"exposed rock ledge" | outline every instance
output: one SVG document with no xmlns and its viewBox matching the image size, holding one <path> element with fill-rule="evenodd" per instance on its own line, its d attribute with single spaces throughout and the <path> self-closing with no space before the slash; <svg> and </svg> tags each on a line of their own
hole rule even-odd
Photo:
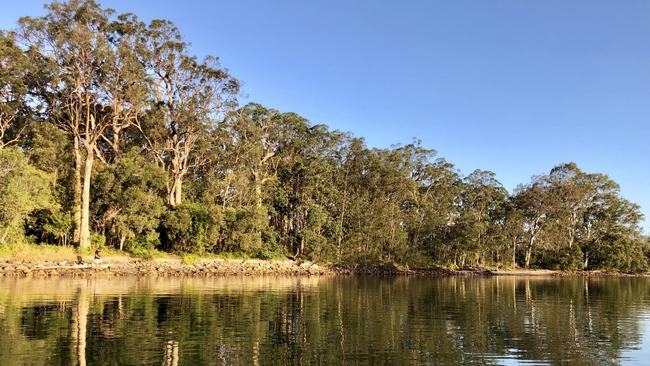
<svg viewBox="0 0 650 366">
<path fill-rule="evenodd" d="M 67 276 L 71 277 L 104 275 L 115 276 L 138 275 L 169 276 L 205 276 L 262 274 L 267 275 L 324 275 L 333 273 L 329 267 L 320 265 L 307 261 L 279 260 L 249 260 L 219 259 L 201 260 L 191 264 L 183 264 L 180 259 L 158 259 L 148 260 L 126 257 L 108 257 L 103 259 L 101 263 L 95 263 L 90 258 L 77 262 L 24 262 L 8 260 L 0 260 L 0 276 L 27 277 Z"/>
<path fill-rule="evenodd" d="M 0 258 L 0 276 L 11 277 L 54 277 L 59 276 L 70 277 L 109 276 L 164 276 L 175 277 L 186 276 L 201 277 L 235 275 L 308 276 L 337 275 L 404 275 L 427 276 L 562 276 L 570 275 L 587 276 L 649 276 L 649 273 L 633 274 L 612 273 L 596 271 L 575 272 L 571 273 L 557 270 L 526 270 L 492 271 L 479 269 L 461 270 L 433 269 L 417 269 L 401 268 L 394 265 L 365 266 L 359 265 L 321 265 L 309 261 L 295 260 L 218 259 L 201 259 L 191 264 L 185 264 L 178 258 L 162 259 L 158 258 L 150 260 L 125 256 L 105 257 L 101 263 L 95 263 L 91 257 L 84 258 L 80 261 L 57 261 L 29 262 Z"/>
</svg>

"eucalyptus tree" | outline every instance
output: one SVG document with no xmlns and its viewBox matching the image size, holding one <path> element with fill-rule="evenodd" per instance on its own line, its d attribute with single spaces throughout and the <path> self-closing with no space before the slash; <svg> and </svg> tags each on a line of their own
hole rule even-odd
<svg viewBox="0 0 650 366">
<path fill-rule="evenodd" d="M 455 227 L 460 219 L 462 180 L 460 174 L 455 166 L 442 158 L 438 158 L 434 161 L 425 165 L 417 177 L 420 187 L 417 195 L 419 202 L 417 206 L 416 217 L 411 221 L 415 226 L 410 230 L 412 238 L 412 246 L 422 250 L 435 261 L 440 263 L 457 262 L 458 254 L 454 244 Z"/>
<path fill-rule="evenodd" d="M 463 251 L 465 255 L 474 253 L 477 264 L 485 265 L 485 254 L 491 254 L 493 260 L 497 258 L 500 251 L 499 244 L 500 238 L 496 234 L 500 230 L 501 214 L 507 195 L 507 191 L 496 178 L 495 172 L 476 170 L 464 179 L 461 193 L 462 207 L 460 221 L 464 231 L 463 236 L 466 247 Z"/>
<path fill-rule="evenodd" d="M 142 49 L 142 39 L 144 35 L 144 25 L 134 14 L 121 14 L 108 24 L 106 31 L 111 51 L 105 65 L 103 95 L 102 101 L 110 112 L 110 124 L 101 137 L 101 142 L 110 149 L 111 162 L 119 162 L 122 150 L 129 149 L 128 142 L 122 141 L 127 129 L 137 126 L 146 111 L 150 84 L 144 67 L 139 56 Z M 108 161 L 103 157 L 103 163 Z"/>
<path fill-rule="evenodd" d="M 66 3 L 52 3 L 45 6 L 49 13 L 41 17 L 23 17 L 19 22 L 22 33 L 28 46 L 39 50 L 41 56 L 48 61 L 49 81 L 41 91 L 46 103 L 48 119 L 67 132 L 73 143 L 73 152 L 75 171 L 74 193 L 75 199 L 75 219 L 78 231 L 75 238 L 83 248 L 89 246 L 90 227 L 89 218 L 90 189 L 93 165 L 98 142 L 110 122 L 109 115 L 102 104 L 104 72 L 102 67 L 110 57 L 110 46 L 105 32 L 112 10 L 102 8 L 93 1 L 72 0 Z"/>
<path fill-rule="evenodd" d="M 522 243 L 526 234 L 525 227 L 525 219 L 523 207 L 521 206 L 523 203 L 520 196 L 519 200 L 514 196 L 510 195 L 507 199 L 503 207 L 504 221 L 503 220 L 502 232 L 504 239 L 510 247 L 511 262 L 510 265 L 513 269 L 517 267 L 517 249 Z"/>
<path fill-rule="evenodd" d="M 546 188 L 540 178 L 535 178 L 532 183 L 526 186 L 519 186 L 516 191 L 512 201 L 521 221 L 525 237 L 525 244 L 524 267 L 529 268 L 531 263 L 533 252 L 537 245 L 540 235 L 548 223 L 548 215 L 546 203 L 547 199 L 547 195 Z"/>
<path fill-rule="evenodd" d="M 334 152 L 340 140 L 340 134 L 331 132 L 323 125 L 310 126 L 307 120 L 293 113 L 281 114 L 282 146 L 279 152 L 280 158 L 277 171 L 277 183 L 272 186 L 264 200 L 268 202 L 271 223 L 278 235 L 278 242 L 285 247 L 287 251 L 295 255 L 308 255 L 319 259 L 334 258 L 336 254 L 332 246 L 333 210 L 338 189 L 334 184 L 337 162 Z"/>
<path fill-rule="evenodd" d="M 197 153 L 210 130 L 214 129 L 224 112 L 234 106 L 236 93 L 239 89 L 239 83 L 219 63 L 216 57 L 207 57 L 201 62 L 189 54 L 189 45 L 183 39 L 179 31 L 171 22 L 163 20 L 154 20 L 145 29 L 139 57 L 146 70 L 151 87 L 149 91 L 149 112 L 147 118 L 137 122 L 147 143 L 147 149 L 168 174 L 167 191 L 167 203 L 173 207 L 182 202 L 183 196 L 183 180 L 191 170 L 207 162 L 203 156 Z"/>
<path fill-rule="evenodd" d="M 550 220 L 554 222 L 560 231 L 560 238 L 566 247 L 571 248 L 579 238 L 581 231 L 581 227 L 584 223 L 585 215 L 595 207 L 589 207 L 606 198 L 617 195 L 618 185 L 603 174 L 588 174 L 579 169 L 575 163 L 568 163 L 555 166 L 545 178 L 548 189 L 548 199 L 547 203 Z"/>
<path fill-rule="evenodd" d="M 28 111 L 27 101 L 29 94 L 29 88 L 30 78 L 34 77 L 31 64 L 24 50 L 20 48 L 16 42 L 15 35 L 4 32 L 0 30 L 0 150 L 6 146 L 17 143 L 21 137 L 21 133 L 25 130 L 24 118 L 27 117 Z"/>
<path fill-rule="evenodd" d="M 43 99 L 48 119 L 67 133 L 72 142 L 74 169 L 74 214 L 78 232 L 75 238 L 83 249 L 89 246 L 90 228 L 90 197 L 93 167 L 96 156 L 105 161 L 100 149 L 101 142 L 108 140 L 107 135 L 113 135 L 111 146 L 115 148 L 118 143 L 117 137 L 122 129 L 134 123 L 134 119 L 141 111 L 143 72 L 133 53 L 133 34 L 124 31 L 126 22 L 134 22 L 127 16 L 120 16 L 116 22 L 113 18 L 114 10 L 103 8 L 92 0 L 72 0 L 65 3 L 54 2 L 45 6 L 49 12 L 41 17 L 25 17 L 20 19 L 20 30 L 27 47 L 38 50 L 38 57 L 45 60 L 47 82 L 42 84 L 39 94 Z"/>
<path fill-rule="evenodd" d="M 272 241 L 277 240 L 287 251 L 299 255 L 305 251 L 305 232 L 320 233 L 318 220 L 314 221 L 317 227 L 307 228 L 307 221 L 311 213 L 311 219 L 315 218 L 315 212 L 322 208 L 312 183 L 316 184 L 321 181 L 318 175 L 313 175 L 316 161 L 324 163 L 322 145 L 328 141 L 328 130 L 315 126 L 311 127 L 305 119 L 293 113 L 283 113 L 255 104 L 249 104 L 228 114 L 219 127 L 220 132 L 216 138 L 221 151 L 217 165 L 221 171 L 213 182 L 214 186 L 212 191 L 223 208 L 235 209 L 242 214 L 251 215 L 259 231 L 267 232 L 272 224 L 276 239 L 266 238 Z M 312 239 L 321 240 L 317 234 Z M 321 183 L 320 187 L 326 190 L 326 186 Z"/>
<path fill-rule="evenodd" d="M 640 224 L 643 220 L 643 216 L 638 205 L 620 197 L 618 185 L 609 179 L 604 179 L 605 184 L 609 188 L 597 191 L 584 214 L 579 228 L 578 241 L 582 254 L 582 269 L 588 269 L 593 261 L 597 265 L 613 268 L 619 268 L 627 270 L 644 270 L 647 266 L 647 259 L 643 252 L 644 246 Z"/>
<path fill-rule="evenodd" d="M 229 114 L 223 123 L 228 135 L 227 145 L 235 157 L 236 166 L 232 166 L 228 174 L 236 172 L 248 176 L 251 188 L 248 192 L 253 199 L 254 207 L 262 208 L 264 186 L 277 179 L 278 166 L 282 157 L 280 155 L 288 133 L 282 127 L 283 117 L 278 111 L 265 108 L 258 104 L 249 104 Z"/>
</svg>

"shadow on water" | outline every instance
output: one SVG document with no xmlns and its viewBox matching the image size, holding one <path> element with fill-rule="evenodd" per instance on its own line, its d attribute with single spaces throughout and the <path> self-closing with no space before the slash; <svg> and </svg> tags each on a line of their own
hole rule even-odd
<svg viewBox="0 0 650 366">
<path fill-rule="evenodd" d="M 3 365 L 71 365 L 126 364 L 186 365 L 197 364 L 231 365 L 286 364 L 509 364 L 528 362 L 550 364 L 595 365 L 641 361 L 650 358 L 650 351 L 641 348 L 650 307 L 648 300 L 650 280 L 639 278 L 528 278 L 506 277 L 481 278 L 459 277 L 444 278 L 302 277 L 231 277 L 210 279 L 167 279 L 145 278 L 98 279 L 0 279 L 0 357 Z"/>
</svg>

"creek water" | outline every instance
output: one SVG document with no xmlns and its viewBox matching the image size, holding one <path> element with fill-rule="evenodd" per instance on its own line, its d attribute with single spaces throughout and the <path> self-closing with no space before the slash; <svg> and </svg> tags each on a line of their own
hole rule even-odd
<svg viewBox="0 0 650 366">
<path fill-rule="evenodd" d="M 650 278 L 466 277 L 327 277 L 122 278 L 56 279 L 0 279 L 0 365 L 305 365 L 320 364 L 343 365 L 469 365 L 564 364 L 577 365 L 650 364 Z"/>
</svg>

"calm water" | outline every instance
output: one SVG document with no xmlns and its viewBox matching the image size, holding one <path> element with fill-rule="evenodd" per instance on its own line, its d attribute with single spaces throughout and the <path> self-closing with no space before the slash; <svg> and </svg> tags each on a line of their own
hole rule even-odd
<svg viewBox="0 0 650 366">
<path fill-rule="evenodd" d="M 410 364 L 569 364 L 573 365 L 624 364 L 650 364 L 650 280 L 623 278 L 592 279 L 514 278 L 285 278 L 252 277 L 246 278 L 190 279 L 0 279 L 0 365 L 113 365 L 117 364 L 190 365 L 200 364 L 235 365 L 365 364 L 369 365 Z"/>
</svg>

